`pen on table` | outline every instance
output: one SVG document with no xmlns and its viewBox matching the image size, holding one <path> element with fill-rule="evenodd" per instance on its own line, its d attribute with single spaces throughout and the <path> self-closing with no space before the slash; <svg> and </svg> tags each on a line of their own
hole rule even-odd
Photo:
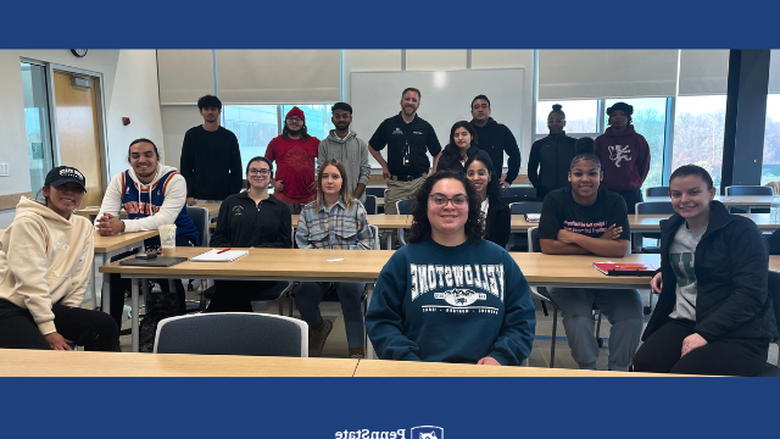
<svg viewBox="0 0 780 439">
<path fill-rule="evenodd" d="M 334 262 L 343 261 L 346 259 L 342 258 L 337 258 L 333 259 L 329 259 L 326 261 L 330 262 Z"/>
<path fill-rule="evenodd" d="M 222 250 L 221 250 L 217 252 L 217 254 L 221 254 L 226 252 L 230 250 L 231 250 L 231 248 L 227 248 Z"/>
</svg>

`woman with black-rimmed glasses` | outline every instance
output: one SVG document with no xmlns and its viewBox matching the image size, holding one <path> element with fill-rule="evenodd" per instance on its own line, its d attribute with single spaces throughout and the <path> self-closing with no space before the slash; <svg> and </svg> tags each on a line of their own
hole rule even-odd
<svg viewBox="0 0 780 439">
<path fill-rule="evenodd" d="M 414 198 L 412 227 L 408 244 L 397 250 L 385 266 L 379 276 L 366 318 L 366 328 L 378 356 L 383 359 L 453 362 L 490 365 L 518 365 L 530 355 L 536 322 L 528 284 L 519 268 L 506 250 L 491 242 L 483 240 L 483 221 L 480 215 L 481 200 L 472 183 L 461 173 L 442 170 L 428 177 Z"/>
</svg>

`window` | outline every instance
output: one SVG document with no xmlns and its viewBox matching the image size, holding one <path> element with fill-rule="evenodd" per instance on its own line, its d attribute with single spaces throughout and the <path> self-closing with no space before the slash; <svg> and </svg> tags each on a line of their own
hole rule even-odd
<svg viewBox="0 0 780 439">
<path fill-rule="evenodd" d="M 769 94 L 767 97 L 767 111 L 764 142 L 763 162 L 762 169 L 761 184 L 764 185 L 769 182 L 780 180 L 780 94 Z"/>
<path fill-rule="evenodd" d="M 700 96 L 678 97 L 676 103 L 675 110 L 673 149 L 671 167 L 672 171 L 680 166 L 687 164 L 694 164 L 702 167 L 708 171 L 713 178 L 715 186 L 719 188 L 721 177 L 725 123 L 726 95 L 718 96 Z"/>
<path fill-rule="evenodd" d="M 30 172 L 31 187 L 35 190 L 42 187 L 47 173 L 52 169 L 54 162 L 50 132 L 49 109 L 46 80 L 46 66 L 22 62 L 21 67 L 24 96 L 24 109 L 27 144 Z"/>
<path fill-rule="evenodd" d="M 223 110 L 224 126 L 237 135 L 242 159 L 242 168 L 245 169 L 249 161 L 254 157 L 264 155 L 268 144 L 273 138 L 278 136 L 282 131 L 284 121 L 282 119 L 294 105 L 224 105 Z M 306 119 L 306 124 L 309 135 L 322 139 L 328 135 L 331 126 L 329 105 L 298 105 L 304 112 Z"/>
<path fill-rule="evenodd" d="M 546 136 L 548 132 L 547 125 L 547 119 L 553 105 L 558 104 L 562 105 L 562 110 L 566 116 L 566 125 L 565 129 L 566 133 L 575 137 L 582 137 L 574 134 L 579 134 L 593 136 L 599 132 L 598 127 L 598 100 L 573 100 L 571 101 L 539 101 L 537 108 L 537 117 L 536 126 L 537 140 Z"/>
</svg>

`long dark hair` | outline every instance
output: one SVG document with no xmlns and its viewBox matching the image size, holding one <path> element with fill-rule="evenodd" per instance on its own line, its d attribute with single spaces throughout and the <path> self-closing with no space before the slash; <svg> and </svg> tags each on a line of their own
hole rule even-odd
<svg viewBox="0 0 780 439">
<path fill-rule="evenodd" d="M 463 173 L 445 170 L 434 173 L 427 177 L 422 186 L 416 193 L 413 199 L 412 211 L 413 221 L 408 239 L 409 243 L 417 243 L 431 237 L 431 225 L 428 218 L 428 199 L 432 191 L 433 186 L 440 180 L 448 178 L 458 180 L 463 184 L 468 198 L 469 212 L 465 228 L 466 237 L 470 240 L 475 241 L 482 239 L 484 233 L 483 228 L 484 219 L 481 214 L 481 200 L 473 184 L 467 179 Z"/>
<path fill-rule="evenodd" d="M 252 163 L 260 161 L 266 163 L 269 167 L 270 174 L 269 175 L 269 183 L 273 178 L 273 165 L 270 160 L 263 156 L 254 156 L 247 164 L 245 173 L 246 179 L 246 189 L 249 190 L 251 186 L 249 182 L 249 171 Z"/>
<path fill-rule="evenodd" d="M 476 161 L 480 162 L 483 164 L 490 174 L 490 178 L 487 185 L 487 196 L 490 200 L 491 204 L 496 200 L 502 200 L 500 187 L 499 186 L 499 177 L 496 173 L 491 159 L 488 153 L 483 150 L 479 150 L 471 157 L 467 161 L 464 167 L 468 174 L 468 169 L 471 164 Z"/>
<path fill-rule="evenodd" d="M 477 141 L 477 133 L 473 126 L 468 121 L 462 120 L 457 122 L 452 126 L 449 137 L 449 142 L 445 147 L 442 153 L 442 156 L 447 157 L 449 161 L 444 165 L 448 168 L 452 166 L 461 159 L 461 155 L 459 147 L 456 144 L 454 140 L 454 134 L 457 129 L 462 127 L 468 131 L 472 137 L 470 146 L 474 146 Z"/>
</svg>

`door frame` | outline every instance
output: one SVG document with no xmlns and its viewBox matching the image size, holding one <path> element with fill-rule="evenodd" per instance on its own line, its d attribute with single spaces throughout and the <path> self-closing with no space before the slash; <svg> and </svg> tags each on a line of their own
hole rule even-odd
<svg viewBox="0 0 780 439">
<path fill-rule="evenodd" d="M 101 174 L 101 185 L 104 192 L 110 180 L 108 173 L 107 134 L 106 111 L 103 74 L 98 72 L 88 70 L 55 63 L 30 60 L 26 62 L 33 62 L 46 67 L 50 117 L 53 154 L 56 166 L 61 165 L 60 148 L 57 126 L 56 109 L 56 102 L 54 86 L 54 71 L 71 75 L 81 76 L 91 80 L 95 89 L 95 102 L 97 114 L 97 120 L 99 159 Z"/>
</svg>

